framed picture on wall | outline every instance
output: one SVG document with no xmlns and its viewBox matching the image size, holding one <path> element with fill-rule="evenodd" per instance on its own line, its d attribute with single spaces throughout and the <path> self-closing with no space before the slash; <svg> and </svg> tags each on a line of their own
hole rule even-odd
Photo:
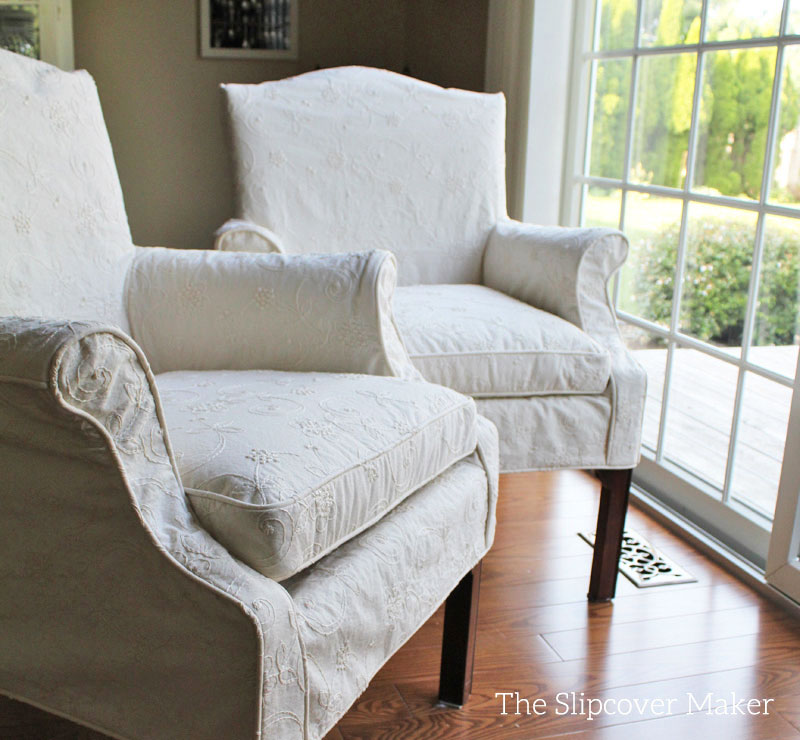
<svg viewBox="0 0 800 740">
<path fill-rule="evenodd" d="M 200 0 L 200 43 L 202 56 L 214 58 L 289 59 L 297 59 L 297 36 L 298 0 Z"/>
</svg>

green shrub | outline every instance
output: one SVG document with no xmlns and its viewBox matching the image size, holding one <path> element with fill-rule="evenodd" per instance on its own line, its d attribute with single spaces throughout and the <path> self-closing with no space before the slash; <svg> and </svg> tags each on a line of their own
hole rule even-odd
<svg viewBox="0 0 800 740">
<path fill-rule="evenodd" d="M 691 226 L 687 235 L 687 251 L 680 323 L 683 331 L 706 341 L 728 346 L 741 346 L 748 289 L 752 270 L 753 247 L 752 226 L 741 222 L 709 219 Z M 759 345 L 785 345 L 797 342 L 798 322 L 798 291 L 800 287 L 800 228 L 793 230 L 771 228 L 765 234 L 761 281 L 753 343 Z M 658 237 L 643 243 L 635 283 L 636 298 L 646 316 L 656 321 L 669 324 L 672 304 L 679 223 L 666 227 Z"/>
</svg>

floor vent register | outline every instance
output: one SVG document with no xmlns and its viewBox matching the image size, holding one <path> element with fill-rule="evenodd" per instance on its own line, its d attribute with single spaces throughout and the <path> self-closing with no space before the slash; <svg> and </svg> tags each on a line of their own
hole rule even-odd
<svg viewBox="0 0 800 740">
<path fill-rule="evenodd" d="M 696 578 L 654 546 L 650 542 L 633 530 L 627 528 L 623 534 L 622 551 L 619 567 L 620 572 L 639 588 L 646 588 L 677 584 L 697 582 Z M 595 532 L 587 533 L 580 532 L 579 536 L 589 544 L 594 546 Z"/>
</svg>

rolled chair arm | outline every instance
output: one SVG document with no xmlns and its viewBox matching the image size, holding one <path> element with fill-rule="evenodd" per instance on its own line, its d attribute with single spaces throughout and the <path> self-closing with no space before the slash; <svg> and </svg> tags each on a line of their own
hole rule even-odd
<svg viewBox="0 0 800 740">
<path fill-rule="evenodd" d="M 57 375 L 61 355 L 72 342 L 79 341 L 85 336 L 106 330 L 115 334 L 117 330 L 93 322 L 49 320 L 39 318 L 1 317 L 0 322 L 0 381 L 42 388 L 57 389 Z"/>
<path fill-rule="evenodd" d="M 538 226 L 512 221 L 498 222 L 489 238 L 484 259 L 484 284 L 565 319 L 594 336 L 617 332 L 616 316 L 608 298 L 607 283 L 624 262 L 628 252 L 628 241 L 622 233 L 611 229 L 550 227 Z"/>
<path fill-rule="evenodd" d="M 378 251 L 329 255 L 255 254 L 139 247 L 128 278 L 128 315 L 132 335 L 144 349 L 156 373 L 177 370 L 237 370 L 258 369 L 359 373 L 419 378 L 410 361 L 392 317 L 391 303 L 396 282 L 396 262 L 390 252 Z"/>
<path fill-rule="evenodd" d="M 598 341 L 610 355 L 612 369 L 608 392 L 611 397 L 613 412 L 609 433 L 606 456 L 609 468 L 630 468 L 638 463 L 647 379 L 646 373 L 626 349 L 620 335 L 615 312 L 608 293 L 609 280 L 625 261 L 628 251 L 628 239 L 619 231 L 601 228 L 572 228 L 536 226 L 513 221 L 498 222 L 489 238 L 484 259 L 484 284 L 570 321 Z"/>
<path fill-rule="evenodd" d="M 274 252 L 283 253 L 287 251 L 280 237 L 269 229 L 245 220 L 237 219 L 229 219 L 214 234 L 214 248 L 223 251 L 246 252 Z"/>
<path fill-rule="evenodd" d="M 83 322 L 0 318 L 0 457 L 3 469 L 3 493 L 0 497 L 0 624 L 0 691 L 94 727 L 114 737 L 285 738 L 303 738 L 307 687 L 303 656 L 290 597 L 280 585 L 243 566 L 197 524 L 184 494 L 169 446 L 155 384 L 144 356 L 131 339 L 116 329 Z"/>
</svg>

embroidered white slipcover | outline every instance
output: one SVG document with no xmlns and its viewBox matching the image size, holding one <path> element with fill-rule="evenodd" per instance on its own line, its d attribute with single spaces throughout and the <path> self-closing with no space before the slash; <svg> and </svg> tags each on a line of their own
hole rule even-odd
<svg viewBox="0 0 800 740">
<path fill-rule="evenodd" d="M 181 250 L 139 247 L 128 277 L 128 295 L 143 298 L 127 302 L 132 336 L 148 349 L 148 359 L 156 372 L 186 369 L 206 370 L 267 368 L 275 370 L 358 372 L 418 379 L 420 375 L 410 364 L 390 311 L 396 279 L 396 262 L 389 252 L 346 253 L 335 255 L 285 256 L 267 253 L 254 262 L 251 255 L 241 254 L 234 261 L 209 250 Z"/>
<path fill-rule="evenodd" d="M 646 375 L 623 346 L 607 286 L 627 255 L 627 239 L 616 230 L 540 227 L 510 221 L 505 214 L 503 96 L 444 89 L 384 70 L 344 66 L 257 85 L 224 85 L 233 136 L 238 217 L 218 233 L 217 248 L 225 250 L 346 251 L 382 246 L 397 255 L 400 271 L 396 306 L 398 327 L 417 367 L 426 378 L 476 396 L 480 408 L 499 426 L 501 470 L 580 468 L 631 468 L 639 462 Z M 528 312 L 510 301 L 488 300 L 478 284 L 527 304 Z"/>
<path fill-rule="evenodd" d="M 485 242 L 496 221 L 505 216 L 504 134 L 505 108 L 503 96 L 448 90 L 383 70 L 350 67 L 326 70 L 261 85 L 223 85 L 232 121 L 239 216 L 275 232 L 286 252 L 336 252 L 380 248 L 394 252 L 399 264 L 399 284 L 479 282 Z"/>
<path fill-rule="evenodd" d="M 476 397 L 504 397 L 561 394 L 601 394 L 608 384 L 611 362 L 608 352 L 587 334 L 568 321 L 481 285 L 420 285 L 397 288 L 394 302 L 394 311 L 412 361 L 428 380 Z"/>
<path fill-rule="evenodd" d="M 128 327 L 122 289 L 128 265 L 134 251 L 118 178 L 94 81 L 85 71 L 66 74 L 46 64 L 36 65 L 19 55 L 0 49 L 0 268 L 0 316 L 15 314 L 56 318 L 99 319 L 124 328 Z"/>
<path fill-rule="evenodd" d="M 497 434 L 492 424 L 476 416 L 473 401 L 423 382 L 406 354 L 390 313 L 397 264 L 387 251 L 308 257 L 136 248 L 131 244 L 114 164 L 92 78 L 0 51 L 0 451 L 3 484 L 0 513 L 0 692 L 93 727 L 106 735 L 134 740 L 317 739 L 326 734 L 392 653 L 429 617 L 492 544 L 497 490 Z M 218 519 L 201 503 L 194 510 L 181 479 L 227 494 L 230 508 L 245 491 L 309 506 L 287 550 L 281 577 L 309 565 L 280 584 L 239 559 L 202 525 Z M 163 385 L 171 390 L 182 468 L 177 464 L 149 355 L 153 357 Z M 355 408 L 378 435 L 368 440 L 351 424 Z M 279 397 L 290 386 L 306 411 L 297 416 Z M 292 465 L 276 467 L 277 492 L 266 469 L 285 452 Z M 250 381 L 238 396 L 225 379 L 230 372 Z M 251 479 L 229 461 L 255 465 Z M 351 469 L 331 460 L 346 452 Z M 319 398 L 301 389 L 328 388 Z M 275 519 L 268 519 L 259 534 L 267 536 Z"/>
<path fill-rule="evenodd" d="M 202 525 L 235 556 L 268 577 L 283 581 L 374 523 L 414 491 L 474 451 L 477 443 L 475 402 L 451 390 L 425 382 L 375 376 L 267 371 L 174 372 L 156 376 L 184 488 Z"/>
</svg>

